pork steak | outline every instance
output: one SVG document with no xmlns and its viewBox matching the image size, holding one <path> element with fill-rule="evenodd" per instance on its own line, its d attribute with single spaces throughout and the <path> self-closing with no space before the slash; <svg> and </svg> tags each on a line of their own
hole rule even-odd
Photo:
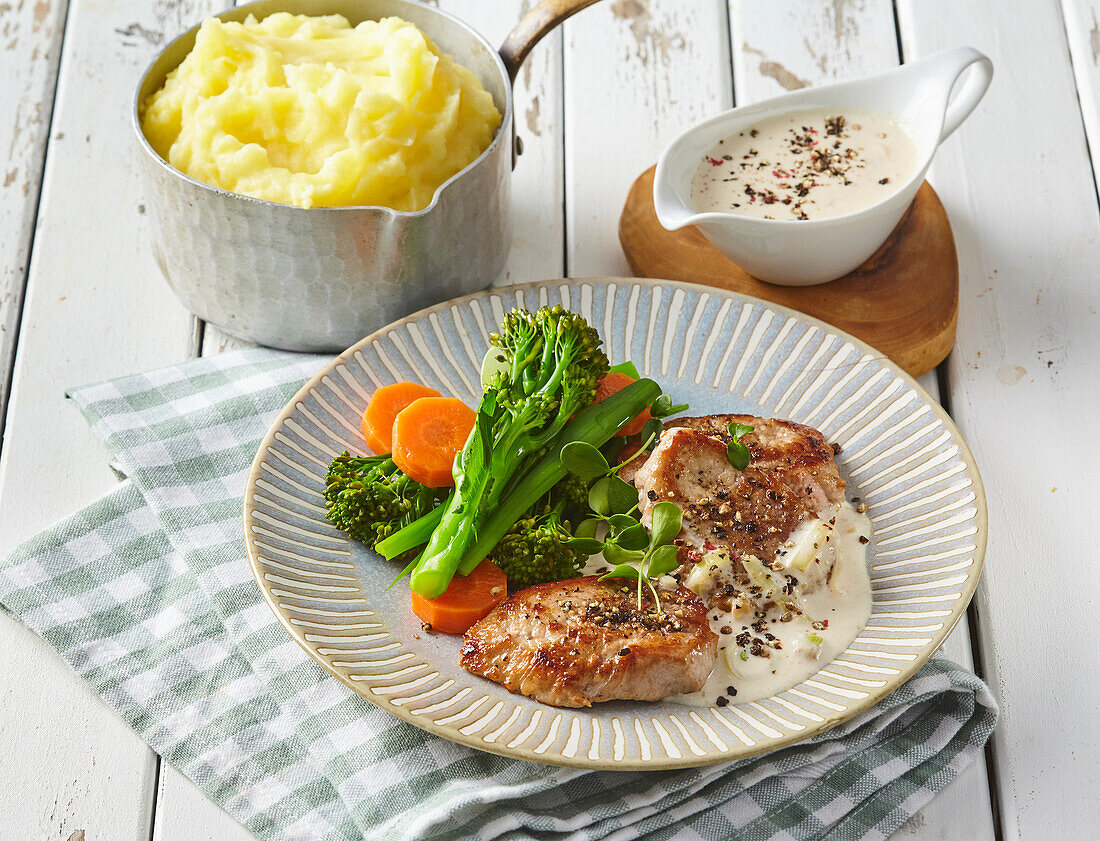
<svg viewBox="0 0 1100 841">
<path fill-rule="evenodd" d="M 660 590 L 663 611 L 655 610 L 647 591 L 639 611 L 634 583 L 619 578 L 600 583 L 595 575 L 526 588 L 510 597 L 467 631 L 459 662 L 465 669 L 546 704 L 577 708 L 615 699 L 655 701 L 670 695 L 699 690 L 713 668 L 718 640 L 708 623 L 704 606 L 695 594 L 682 586 Z"/>
<path fill-rule="evenodd" d="M 684 528 L 679 539 L 683 544 L 700 551 L 723 547 L 734 557 L 752 555 L 769 560 L 800 525 L 824 509 L 843 501 L 845 485 L 836 466 L 833 450 L 819 431 L 795 422 L 744 415 L 715 415 L 670 421 L 650 456 L 634 475 L 643 522 L 648 524 L 651 508 L 660 500 L 672 501 L 682 508 Z M 750 449 L 750 462 L 743 471 L 731 466 L 727 453 L 728 425 L 734 421 L 755 427 L 739 439 Z"/>
</svg>

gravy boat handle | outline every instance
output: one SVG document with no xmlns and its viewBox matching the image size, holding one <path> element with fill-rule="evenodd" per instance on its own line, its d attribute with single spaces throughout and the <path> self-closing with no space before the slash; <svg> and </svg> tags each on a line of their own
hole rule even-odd
<svg viewBox="0 0 1100 841">
<path fill-rule="evenodd" d="M 970 114 L 982 99 L 992 80 L 993 64 L 987 56 L 972 47 L 960 47 L 931 57 L 915 66 L 918 72 L 926 73 L 931 82 L 940 86 L 947 101 L 939 142 L 946 140 Z M 951 94 L 963 73 L 973 67 L 952 99 Z"/>
</svg>

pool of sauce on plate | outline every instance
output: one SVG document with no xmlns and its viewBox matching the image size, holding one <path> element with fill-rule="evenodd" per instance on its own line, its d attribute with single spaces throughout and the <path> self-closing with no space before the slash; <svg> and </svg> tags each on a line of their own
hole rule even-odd
<svg viewBox="0 0 1100 841">
<path fill-rule="evenodd" d="M 782 610 L 774 607 L 762 618 L 749 613 L 726 612 L 712 608 L 707 613 L 712 628 L 720 639 L 714 670 L 702 688 L 696 692 L 671 697 L 666 700 L 696 706 L 721 706 L 751 702 L 775 695 L 798 684 L 823 668 L 851 644 L 868 622 L 872 607 L 872 594 L 865 549 L 871 530 L 869 518 L 846 502 L 833 511 L 834 520 L 827 543 L 819 554 L 825 570 L 833 567 L 828 579 L 798 597 L 806 613 L 784 619 Z M 811 585 L 806 573 L 794 573 L 805 578 L 804 586 Z"/>
<path fill-rule="evenodd" d="M 720 211 L 744 216 L 780 220 L 808 220 L 835 217 L 873 205 L 894 192 L 911 178 L 917 167 L 916 145 L 891 114 L 857 109 L 813 109 L 769 118 L 718 142 L 701 160 L 692 180 L 692 202 L 698 211 Z"/>
</svg>

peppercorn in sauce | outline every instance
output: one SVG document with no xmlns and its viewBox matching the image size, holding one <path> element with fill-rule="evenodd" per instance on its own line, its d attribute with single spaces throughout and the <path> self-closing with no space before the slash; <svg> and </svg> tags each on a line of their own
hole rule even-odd
<svg viewBox="0 0 1100 841">
<path fill-rule="evenodd" d="M 684 417 L 668 422 L 649 458 L 633 474 L 644 524 L 657 500 L 669 500 L 683 509 L 683 529 L 677 538 L 683 564 L 671 578 L 700 596 L 719 646 L 715 666 L 701 689 L 672 698 L 682 703 L 706 706 L 747 703 L 784 691 L 814 673 L 847 647 L 867 622 L 871 607 L 871 591 L 865 555 L 872 531 L 865 503 L 845 499 L 846 485 L 835 459 L 840 447 L 831 445 L 819 430 L 793 421 L 740 414 Z M 739 437 L 751 455 L 742 468 L 733 465 L 727 450 L 734 423 L 749 429 Z"/>
<path fill-rule="evenodd" d="M 720 140 L 701 160 L 692 182 L 692 201 L 699 211 L 721 211 L 760 218 L 797 221 L 838 216 L 870 206 L 893 193 L 910 179 L 917 167 L 915 143 L 890 114 L 853 109 L 819 109 L 763 119 L 756 126 Z"/>
</svg>

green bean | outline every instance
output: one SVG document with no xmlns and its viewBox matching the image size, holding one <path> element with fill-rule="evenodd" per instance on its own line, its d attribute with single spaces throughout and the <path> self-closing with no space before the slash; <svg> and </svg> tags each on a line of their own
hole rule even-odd
<svg viewBox="0 0 1100 841">
<path fill-rule="evenodd" d="M 504 498 L 501 505 L 484 526 L 473 543 L 464 554 L 457 572 L 468 576 L 481 562 L 528 508 L 565 476 L 566 471 L 560 461 L 561 448 L 572 441 L 583 441 L 598 447 L 608 440 L 661 394 L 661 388 L 652 379 L 640 379 L 600 402 L 581 410 L 553 441 L 545 455 L 533 466 Z"/>
<path fill-rule="evenodd" d="M 445 502 L 428 513 L 390 535 L 377 543 L 373 548 L 389 561 L 409 550 L 425 544 L 433 531 L 442 519 Z"/>
</svg>

